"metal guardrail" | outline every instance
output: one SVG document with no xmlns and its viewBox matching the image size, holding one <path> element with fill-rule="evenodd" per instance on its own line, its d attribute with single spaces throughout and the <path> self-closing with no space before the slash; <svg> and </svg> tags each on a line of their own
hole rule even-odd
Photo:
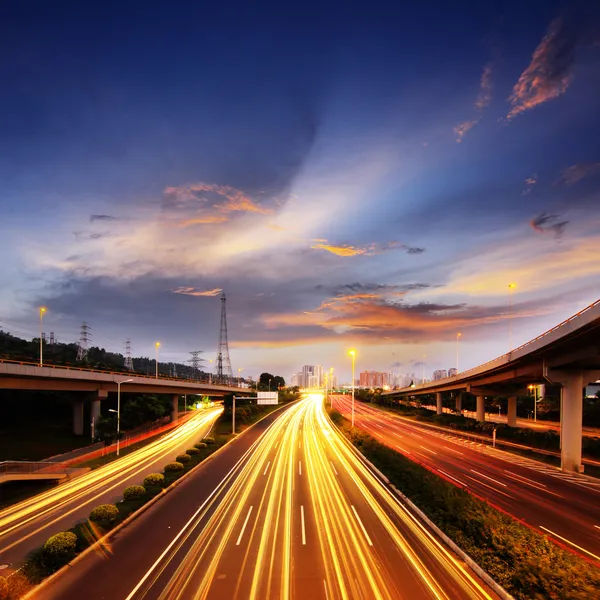
<svg viewBox="0 0 600 600">
<path fill-rule="evenodd" d="M 27 475 L 42 474 L 46 475 L 61 474 L 69 474 L 77 469 L 69 467 L 67 463 L 61 462 L 22 461 L 2 461 L 0 464 L 0 476 L 7 475 Z"/>
<path fill-rule="evenodd" d="M 87 369 L 83 367 L 79 367 L 67 365 L 57 365 L 45 362 L 42 368 L 50 368 L 60 370 L 68 370 L 91 373 L 118 375 L 125 375 L 132 378 L 137 378 L 156 379 L 159 381 L 170 381 L 194 384 L 206 384 L 217 387 L 237 387 L 233 384 L 227 384 L 219 383 L 205 379 L 184 379 L 165 376 L 159 374 L 158 378 L 150 374 L 145 374 L 136 372 L 120 371 L 114 371 L 99 369 Z M 15 360 L 0 358 L 0 363 L 14 364 L 24 366 L 30 366 L 39 367 L 39 362 Z"/>
</svg>

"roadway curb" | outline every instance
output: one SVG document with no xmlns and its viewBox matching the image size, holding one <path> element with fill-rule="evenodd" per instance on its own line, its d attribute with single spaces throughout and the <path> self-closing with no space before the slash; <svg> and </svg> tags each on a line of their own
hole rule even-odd
<svg viewBox="0 0 600 600">
<path fill-rule="evenodd" d="M 179 478 L 137 510 L 131 514 L 123 521 L 77 555 L 74 559 L 46 578 L 24 595 L 20 600 L 27 600 L 35 597 L 40 592 L 92 552 L 102 547 L 114 537 L 119 532 L 142 515 L 157 502 L 194 472 L 197 467 L 204 465 L 208 462 L 230 444 L 263 420 L 273 414 L 285 407 L 293 404 L 294 401 L 281 405 L 281 406 L 265 415 L 242 432 L 231 439 L 202 461 Z M 207 437 L 212 430 L 212 426 L 203 438 Z"/>
<path fill-rule="evenodd" d="M 340 436 L 355 454 L 373 473 L 392 493 L 397 499 L 405 503 L 438 538 L 458 556 L 503 600 L 516 600 L 464 551 L 454 542 L 417 507 L 412 501 L 401 492 L 390 482 L 389 478 L 385 475 L 350 442 L 347 439 L 340 431 L 336 424 L 334 424 L 326 410 L 325 412 L 329 420 Z"/>
</svg>

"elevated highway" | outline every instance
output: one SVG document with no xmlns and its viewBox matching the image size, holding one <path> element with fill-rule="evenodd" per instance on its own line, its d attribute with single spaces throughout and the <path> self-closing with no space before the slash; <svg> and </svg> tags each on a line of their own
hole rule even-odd
<svg viewBox="0 0 600 600">
<path fill-rule="evenodd" d="M 485 417 L 485 396 L 503 396 L 508 398 L 508 425 L 516 426 L 516 403 L 518 395 L 527 393 L 527 386 L 534 384 L 548 384 L 560 386 L 561 394 L 561 462 L 563 470 L 582 471 L 582 433 L 583 387 L 600 379 L 600 299 L 543 334 L 502 356 L 454 376 L 388 392 L 382 395 L 403 397 L 435 394 L 438 415 L 442 413 L 442 394 L 452 391 L 456 396 L 456 408 L 460 411 L 463 391 L 473 394 L 477 397 L 477 419 L 483 421 Z"/>
<path fill-rule="evenodd" d="M 231 393 L 240 394 L 251 394 L 249 389 L 203 382 L 161 377 L 151 377 L 137 374 L 48 365 L 41 367 L 33 363 L 6 361 L 0 361 L 0 389 L 19 390 L 34 390 L 83 392 L 73 402 L 73 430 L 76 435 L 84 435 L 84 412 L 85 400 L 89 402 L 89 410 L 90 422 L 94 422 L 100 414 L 101 401 L 107 399 L 109 392 L 117 392 L 117 382 L 131 380 L 121 386 L 121 393 L 167 394 L 172 396 L 172 417 L 177 419 L 179 396 L 184 394 L 195 395 L 206 395 L 216 397 Z"/>
</svg>

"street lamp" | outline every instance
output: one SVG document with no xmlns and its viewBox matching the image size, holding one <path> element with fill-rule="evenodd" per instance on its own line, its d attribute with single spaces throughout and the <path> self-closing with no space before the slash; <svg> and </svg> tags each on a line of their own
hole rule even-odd
<svg viewBox="0 0 600 600">
<path fill-rule="evenodd" d="M 330 405 L 332 408 L 332 402 L 333 398 L 332 398 L 333 382 L 333 372 L 334 368 L 332 367 L 330 367 L 329 372 L 329 376 L 330 396 Z"/>
<path fill-rule="evenodd" d="M 456 369 L 458 375 L 459 369 L 459 340 L 462 335 L 459 331 L 456 335 Z"/>
<path fill-rule="evenodd" d="M 528 386 L 528 387 L 530 391 L 530 395 L 534 396 L 533 397 L 534 405 L 534 422 L 537 422 L 537 386 L 531 385 Z"/>
<path fill-rule="evenodd" d="M 508 285 L 509 291 L 509 313 L 508 317 L 509 339 L 509 354 L 512 350 L 512 299 L 513 291 L 516 287 L 516 284 L 511 283 Z"/>
<path fill-rule="evenodd" d="M 271 383 L 272 379 L 269 379 L 268 382 L 268 390 L 270 393 L 271 389 Z"/>
<path fill-rule="evenodd" d="M 155 344 L 155 354 L 156 358 L 155 359 L 156 367 L 155 378 L 158 379 L 159 375 L 159 361 L 158 363 L 159 354 L 160 342 L 157 341 Z"/>
<path fill-rule="evenodd" d="M 117 382 L 117 411 L 114 411 L 114 409 L 109 409 L 109 412 L 117 412 L 117 442 L 116 455 L 119 456 L 120 444 L 119 446 L 120 440 L 119 441 L 120 435 L 120 388 L 121 384 L 133 381 L 133 379 L 128 379 Z"/>
<path fill-rule="evenodd" d="M 351 423 L 352 427 L 354 427 L 355 407 L 355 359 L 356 351 L 353 349 L 349 351 L 349 354 L 352 358 L 352 402 Z"/>
<path fill-rule="evenodd" d="M 42 322 L 43 314 L 47 311 L 46 307 L 41 306 L 39 310 L 40 320 L 40 359 L 39 366 L 42 367 L 43 365 L 43 350 L 42 329 Z"/>
<path fill-rule="evenodd" d="M 212 370 L 211 372 L 212 366 L 211 367 L 213 360 L 214 359 L 209 359 L 209 385 L 213 384 L 212 383 Z"/>
</svg>

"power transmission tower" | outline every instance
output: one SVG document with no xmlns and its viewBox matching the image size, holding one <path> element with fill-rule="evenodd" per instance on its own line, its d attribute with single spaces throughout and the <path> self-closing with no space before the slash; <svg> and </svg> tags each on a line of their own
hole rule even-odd
<svg viewBox="0 0 600 600">
<path fill-rule="evenodd" d="M 199 372 L 202 365 L 203 359 L 199 355 L 204 351 L 190 351 L 191 359 L 187 362 L 190 362 L 193 370 L 193 374 L 195 378 L 199 378 Z"/>
<path fill-rule="evenodd" d="M 88 345 L 91 339 L 90 328 L 85 321 L 81 327 L 80 339 L 78 345 L 78 350 L 76 360 L 78 361 L 82 361 L 86 360 L 88 351 Z"/>
<path fill-rule="evenodd" d="M 126 352 L 124 364 L 124 368 L 129 370 L 133 370 L 133 363 L 131 353 L 131 343 L 129 339 L 127 339 L 126 342 Z"/>
<path fill-rule="evenodd" d="M 226 297 L 223 291 L 221 297 L 222 306 L 219 342 L 219 349 L 217 359 L 217 380 L 222 382 L 226 379 L 232 380 L 233 376 L 229 353 L 227 332 L 226 311 Z"/>
</svg>

